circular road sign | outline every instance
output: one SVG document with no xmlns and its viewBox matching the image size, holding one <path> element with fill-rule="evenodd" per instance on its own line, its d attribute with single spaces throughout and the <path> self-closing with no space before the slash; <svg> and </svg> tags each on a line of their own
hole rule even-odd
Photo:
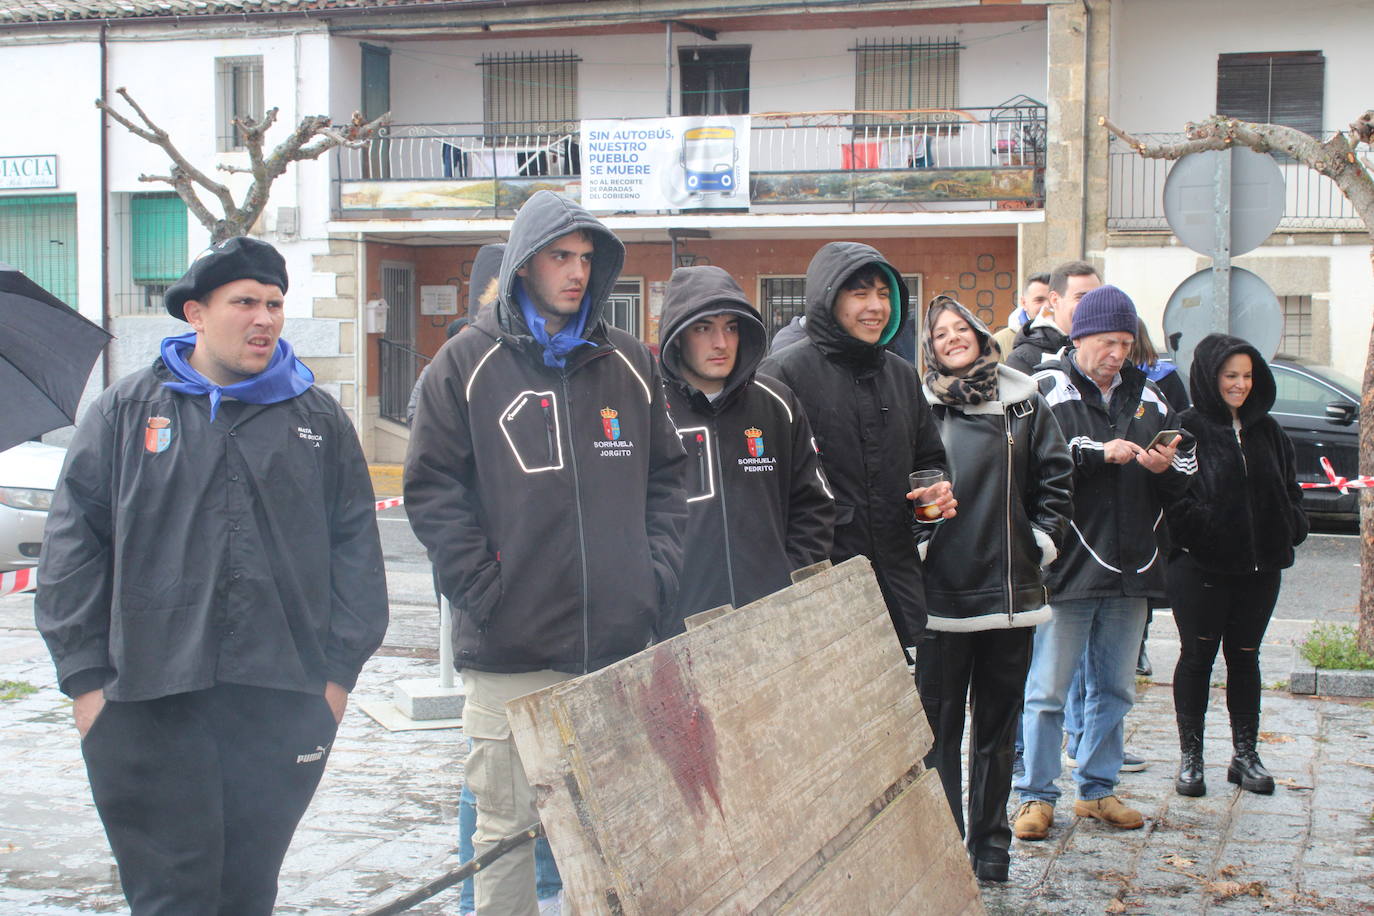
<svg viewBox="0 0 1374 916">
<path fill-rule="evenodd" d="M 1264 280 L 1248 270 L 1232 267 L 1230 273 L 1230 334 L 1250 342 L 1267 361 L 1276 353 L 1282 336 L 1282 312 L 1276 296 Z M 1189 277 L 1175 290 L 1165 308 L 1163 322 L 1167 348 L 1175 351 L 1176 369 L 1186 377 L 1191 368 L 1193 351 L 1197 343 L 1208 334 L 1213 332 L 1213 282 L 1211 269 L 1204 269 Z M 1174 334 L 1179 334 L 1178 343 L 1174 344 Z"/>
<path fill-rule="evenodd" d="M 1282 171 L 1271 156 L 1243 148 L 1232 148 L 1231 185 L 1230 255 L 1235 257 L 1252 250 L 1264 241 L 1276 228 L 1284 212 L 1286 192 Z M 1169 225 L 1181 242 L 1199 253 L 1211 255 L 1215 248 L 1215 229 L 1217 205 L 1216 175 L 1217 159 L 1224 151 L 1206 151 L 1188 155 L 1177 161 L 1169 172 L 1163 194 L 1163 205 Z"/>
</svg>

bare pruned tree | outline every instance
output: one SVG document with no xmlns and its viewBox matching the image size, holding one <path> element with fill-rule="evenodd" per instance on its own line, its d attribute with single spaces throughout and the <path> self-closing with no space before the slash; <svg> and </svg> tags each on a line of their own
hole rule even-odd
<svg viewBox="0 0 1374 916">
<path fill-rule="evenodd" d="M 168 175 L 139 175 L 139 181 L 166 183 L 172 187 L 201 224 L 209 230 L 212 243 L 248 233 L 268 203 L 272 183 L 283 174 L 291 162 L 314 159 L 338 145 L 353 148 L 365 146 L 378 129 L 390 123 L 390 112 L 368 122 L 356 111 L 348 125 L 336 128 L 329 117 L 318 115 L 304 116 L 287 138 L 269 152 L 264 151 L 265 134 L 277 120 L 278 108 L 270 108 L 261 119 L 235 118 L 233 122 L 238 129 L 249 159 L 249 167 L 218 165 L 220 171 L 252 175 L 253 180 L 239 203 L 228 187 L 192 164 L 173 142 L 167 132 L 154 122 L 123 86 L 116 90 L 137 116 L 141 125 L 120 113 L 106 99 L 97 99 L 94 104 L 133 134 L 161 148 L 173 162 Z M 200 195 L 204 191 L 216 200 L 223 215 L 218 217 Z"/>
<path fill-rule="evenodd" d="M 1372 246 L 1374 242 L 1374 181 L 1367 160 L 1357 153 L 1359 147 L 1374 148 L 1374 110 L 1369 110 L 1352 122 L 1349 129 L 1324 141 L 1296 129 L 1277 124 L 1245 122 L 1219 115 L 1185 126 L 1185 140 L 1175 143 L 1147 143 L 1135 138 L 1104 117 L 1098 122 L 1145 158 L 1175 160 L 1190 153 L 1241 146 L 1263 153 L 1282 153 L 1330 178 L 1347 198 L 1364 223 Z M 1360 489 L 1361 583 L 1358 635 L 1360 649 L 1374 656 L 1374 492 Z M 1360 445 L 1360 474 L 1374 474 L 1374 333 L 1372 329 L 1362 385 Z M 1371 266 L 1374 270 L 1374 249 L 1371 249 Z"/>
</svg>

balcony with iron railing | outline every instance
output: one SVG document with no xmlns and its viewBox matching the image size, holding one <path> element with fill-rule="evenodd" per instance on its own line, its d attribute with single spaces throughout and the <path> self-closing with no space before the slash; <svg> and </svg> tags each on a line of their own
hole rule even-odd
<svg viewBox="0 0 1374 916">
<path fill-rule="evenodd" d="M 1046 107 L 1023 97 L 996 107 L 882 112 L 789 112 L 751 115 L 750 146 L 750 209 L 783 211 L 942 210 L 1039 207 L 1042 201 L 1046 130 Z M 508 217 L 533 191 L 546 187 L 576 197 L 581 189 L 581 139 L 577 123 L 543 123 L 492 126 L 478 123 L 390 125 L 363 149 L 338 149 L 336 211 L 341 218 L 368 218 L 383 214 L 445 211 L 469 216 Z"/>
<path fill-rule="evenodd" d="M 1109 231 L 1132 232 L 1170 232 L 1163 205 L 1163 190 L 1174 161 L 1142 158 L 1125 142 L 1113 135 L 1109 148 L 1110 176 L 1107 227 Z M 1364 225 L 1354 208 L 1331 179 L 1292 159 L 1275 156 L 1285 180 L 1286 198 L 1284 213 L 1276 232 L 1363 230 Z M 1132 135 L 1147 144 L 1173 144 L 1187 139 L 1183 133 L 1138 133 Z M 1374 167 L 1374 156 L 1366 152 L 1361 154 L 1367 168 Z"/>
</svg>

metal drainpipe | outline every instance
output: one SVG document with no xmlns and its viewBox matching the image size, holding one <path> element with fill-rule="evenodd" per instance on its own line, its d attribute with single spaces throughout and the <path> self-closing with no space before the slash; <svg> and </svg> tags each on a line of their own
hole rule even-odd
<svg viewBox="0 0 1374 916">
<path fill-rule="evenodd" d="M 671 20 L 665 22 L 665 66 L 666 76 L 665 95 L 666 99 L 665 104 L 666 116 L 672 117 L 672 42 L 673 24 Z"/>
<path fill-rule="evenodd" d="M 1095 126 L 1091 113 L 1092 86 L 1090 70 L 1091 60 L 1091 46 L 1092 12 L 1088 0 L 1081 0 L 1084 14 L 1084 51 L 1083 55 L 1084 97 L 1082 138 L 1083 148 L 1081 158 L 1081 185 L 1083 192 L 1080 199 L 1080 257 L 1087 257 L 1089 209 L 1089 132 Z"/>
<path fill-rule="evenodd" d="M 110 327 L 109 262 L 109 151 L 108 147 L 109 117 L 105 109 L 100 110 L 100 191 L 101 251 L 99 260 L 101 275 L 101 327 L 108 332 Z M 99 98 L 107 101 L 108 69 L 107 25 L 101 24 L 99 34 L 99 53 L 100 59 Z M 102 372 L 102 389 L 109 387 L 112 381 L 108 345 L 101 356 Z"/>
</svg>

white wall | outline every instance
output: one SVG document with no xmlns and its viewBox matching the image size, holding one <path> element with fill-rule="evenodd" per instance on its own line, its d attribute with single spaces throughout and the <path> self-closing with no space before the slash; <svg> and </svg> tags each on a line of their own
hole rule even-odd
<svg viewBox="0 0 1374 916">
<path fill-rule="evenodd" d="M 1115 0 L 1112 7 L 1112 118 L 1125 129 L 1142 132 L 1181 131 L 1187 121 L 1202 119 L 1215 112 L 1217 55 L 1224 53 L 1321 50 L 1327 59 L 1323 123 L 1327 130 L 1339 130 L 1368 108 L 1368 43 L 1374 32 L 1374 2 L 1312 2 L 1295 5 L 1287 0 L 1216 0 L 1202 4 L 1193 0 Z"/>
<path fill-rule="evenodd" d="M 715 43 L 682 30 L 674 30 L 673 111 L 680 114 L 678 47 L 750 45 L 750 107 L 753 112 L 846 109 L 854 106 L 854 46 L 859 40 L 954 37 L 966 46 L 961 55 L 960 102 L 967 107 L 991 107 L 1019 93 L 1046 100 L 1046 41 L 1044 21 L 882 29 L 722 32 Z M 391 85 L 394 120 L 397 124 L 479 122 L 483 118 L 481 72 L 476 64 L 483 53 L 526 53 L 568 51 L 578 54 L 579 116 L 584 118 L 659 117 L 666 113 L 665 43 L 661 34 L 647 35 L 397 42 L 391 43 Z"/>
</svg>

